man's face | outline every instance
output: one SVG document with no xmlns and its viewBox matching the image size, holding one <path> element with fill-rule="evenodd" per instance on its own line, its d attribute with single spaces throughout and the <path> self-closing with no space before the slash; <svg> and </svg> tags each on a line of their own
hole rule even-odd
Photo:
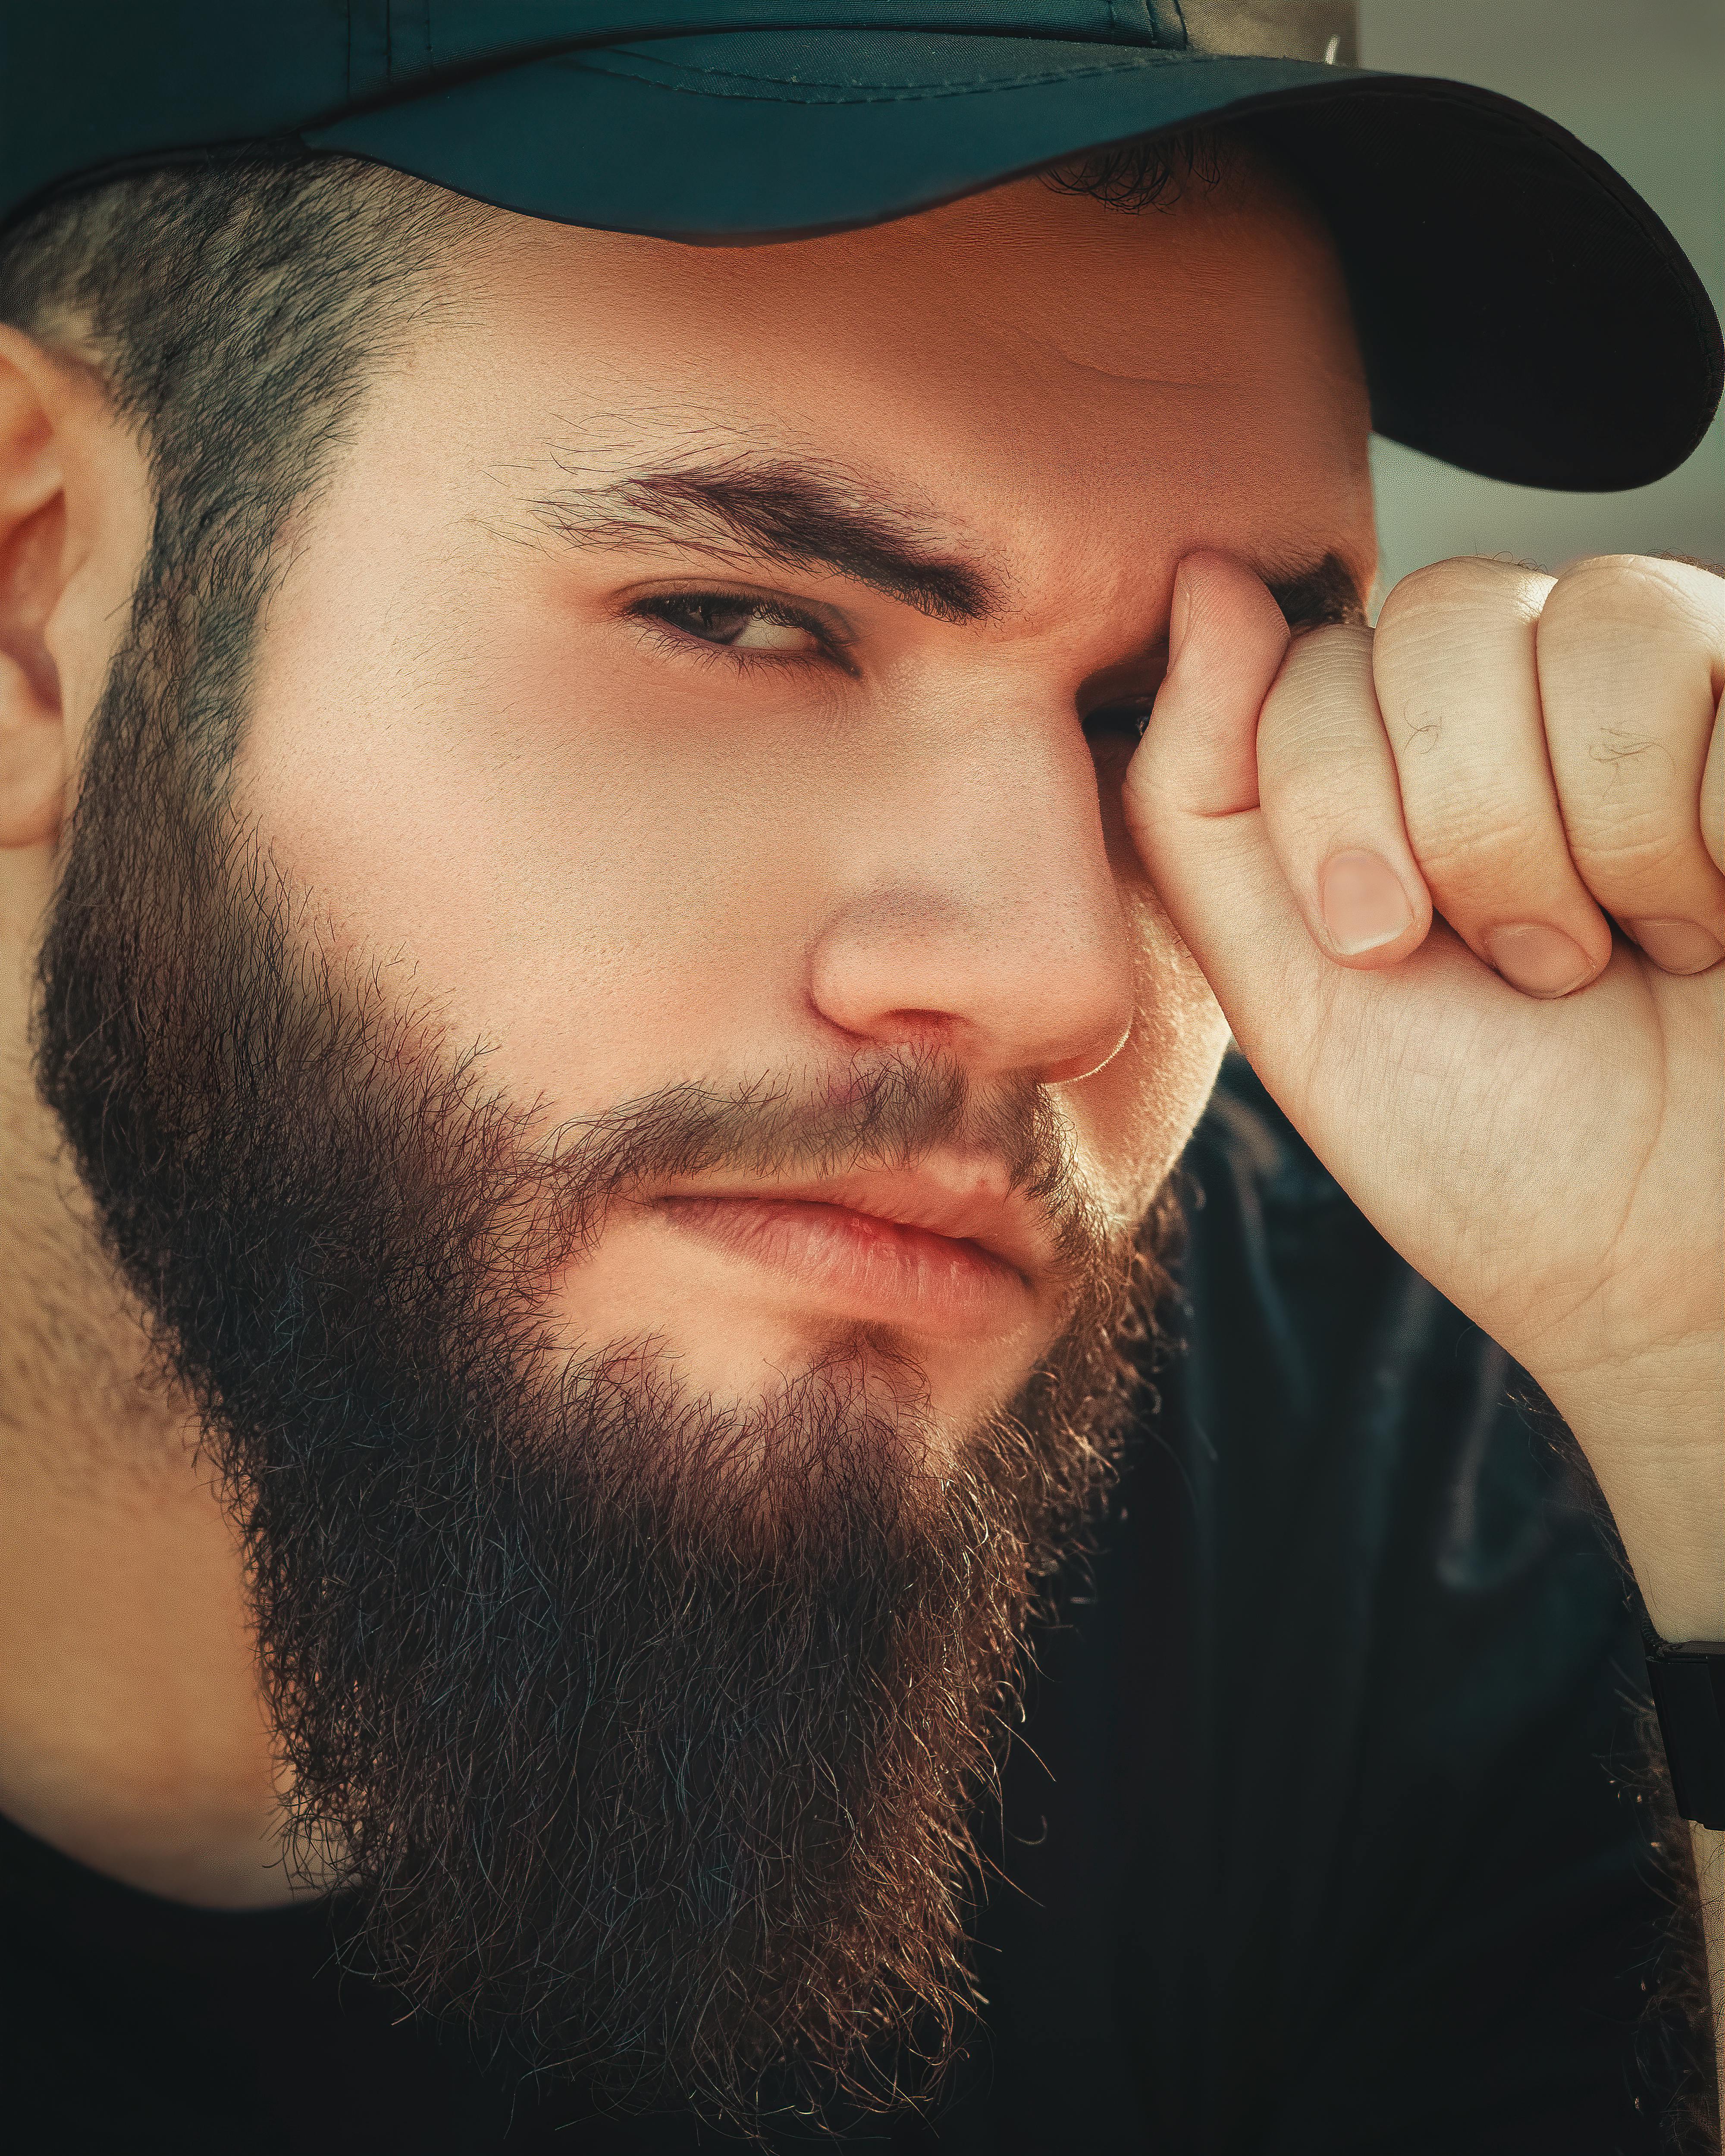
<svg viewBox="0 0 1725 2156">
<path fill-rule="evenodd" d="M 838 1097 L 886 1050 L 932 1054 L 986 1103 L 1052 1086 L 1075 1183 L 1111 1226 L 1138 1219 L 1202 1105 L 1224 1038 L 1217 1010 L 1137 868 L 1116 807 L 1132 718 L 1158 683 L 1175 564 L 1196 545 L 1224 548 L 1286 577 L 1337 554 L 1364 588 L 1373 561 L 1363 388 L 1336 270 L 1315 227 L 1269 187 L 1240 183 L 1166 213 L 1128 216 L 1029 181 L 902 223 L 792 245 L 712 250 L 501 219 L 403 367 L 382 384 L 269 609 L 235 793 L 290 880 L 441 1020 L 451 1045 L 487 1043 L 486 1083 L 568 1125 L 675 1086 Z M 983 1131 L 963 1129 L 901 1173 L 771 1163 L 653 1178 L 556 1283 L 554 1322 L 570 1346 L 650 1337 L 693 1393 L 746 1407 L 864 1327 L 908 1358 L 941 1445 L 1014 1394 L 1060 1326 L 1066 1299 L 1048 1228 Z"/>
<path fill-rule="evenodd" d="M 204 1409 L 244 1528 L 264 1679 L 302 1833 L 332 1852 L 387 1974 L 533 2058 L 736 2110 L 785 2056 L 845 2077 L 860 2042 L 944 2052 L 961 2000 L 967 1829 L 1034 1594 L 1091 1516 L 1129 1396 L 1117 1348 L 1141 1225 L 1209 1091 L 1224 1038 L 1215 1005 L 1135 865 L 1117 798 L 1137 721 L 1159 680 L 1175 565 L 1199 545 L 1244 555 L 1314 608 L 1371 574 L 1365 403 L 1344 300 L 1323 239 L 1294 206 L 1246 178 L 1142 218 L 1029 183 L 874 234 L 710 253 L 501 218 L 456 262 L 405 357 L 378 381 L 326 487 L 289 526 L 243 683 L 218 608 L 163 589 L 114 668 L 46 951 L 41 1072 L 119 1250 Z M 182 709 L 239 722 L 229 788 L 214 804 L 180 768 Z"/>
</svg>

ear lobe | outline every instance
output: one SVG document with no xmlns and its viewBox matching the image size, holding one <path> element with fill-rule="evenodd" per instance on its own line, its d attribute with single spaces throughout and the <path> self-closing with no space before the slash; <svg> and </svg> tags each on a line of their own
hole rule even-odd
<svg viewBox="0 0 1725 2156">
<path fill-rule="evenodd" d="M 64 715 L 58 670 L 44 634 L 64 582 L 66 549 L 64 484 L 54 423 L 42 395 L 37 348 L 17 332 L 0 326 L 0 848 L 30 847 L 51 841 L 58 833 L 63 812 L 66 762 Z"/>
<path fill-rule="evenodd" d="M 51 722 L 39 720 L 16 721 L 8 710 L 0 721 L 0 849 L 23 849 L 50 843 L 58 836 L 64 813 L 64 731 L 56 712 Z M 11 681 L 0 681 L 0 699 L 10 706 Z"/>
</svg>

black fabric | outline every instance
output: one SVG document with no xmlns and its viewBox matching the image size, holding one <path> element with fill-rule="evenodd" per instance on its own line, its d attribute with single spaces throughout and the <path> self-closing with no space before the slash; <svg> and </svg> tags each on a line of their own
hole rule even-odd
<svg viewBox="0 0 1725 2156">
<path fill-rule="evenodd" d="M 864 2127 L 852 2144 L 871 2156 L 1141 2151 L 1190 2156 L 1635 2156 L 1661 2148 L 1676 2053 L 1645 2011 L 1669 1911 L 1635 1783 L 1640 1643 L 1602 1528 L 1550 1441 L 1508 1400 L 1503 1357 L 1386 1249 L 1287 1129 L 1243 1066 L 1233 1065 L 1191 1149 L 1189 1350 L 1164 1372 L 1095 1567 L 1070 1583 L 1063 1621 L 1043 1633 L 1024 1737 L 1008 1762 L 996 1881 L 978 1926 L 988 2016 L 938 2112 Z M 577 2091 L 516 2093 L 365 1981 L 336 1974 L 325 1907 L 238 1915 L 193 1911 L 114 1885 L 8 1826 L 0 1832 L 0 2039 L 6 2054 L 0 2131 L 18 2156 L 139 2150 L 283 2156 L 633 2156 L 730 2145 L 687 2119 L 596 2118 Z"/>
</svg>

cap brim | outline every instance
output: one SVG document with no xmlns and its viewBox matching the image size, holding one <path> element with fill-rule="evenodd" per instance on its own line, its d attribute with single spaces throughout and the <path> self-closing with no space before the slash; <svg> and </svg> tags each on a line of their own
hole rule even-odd
<svg viewBox="0 0 1725 2156">
<path fill-rule="evenodd" d="M 1245 121 L 1296 169 L 1332 228 L 1348 280 L 1380 433 L 1452 464 L 1497 478 L 1558 489 L 1620 489 L 1652 481 L 1685 459 L 1707 429 L 1725 376 L 1718 321 L 1692 268 L 1656 214 L 1602 160 L 1553 123 L 1512 101 L 1461 85 L 1291 61 L 973 34 L 734 32 L 566 54 L 487 74 L 305 133 L 311 145 L 363 156 L 502 208 L 558 221 L 705 244 L 759 243 L 884 223 L 1084 151 L 1195 123 Z"/>
</svg>

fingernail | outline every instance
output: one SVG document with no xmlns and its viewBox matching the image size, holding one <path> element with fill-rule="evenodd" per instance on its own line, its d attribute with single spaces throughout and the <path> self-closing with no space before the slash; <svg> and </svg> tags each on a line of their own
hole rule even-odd
<svg viewBox="0 0 1725 2156">
<path fill-rule="evenodd" d="M 1413 923 L 1414 911 L 1403 886 L 1388 864 L 1373 852 L 1351 849 L 1332 856 L 1322 870 L 1320 886 L 1321 905 L 1325 925 L 1334 948 L 1342 955 L 1356 955 L 1392 942 Z"/>
<path fill-rule="evenodd" d="M 1499 927 L 1484 938 L 1490 961 L 1508 983 L 1525 994 L 1544 998 L 1559 998 L 1579 988 L 1591 978 L 1595 969 L 1579 945 L 1563 932 L 1546 924 L 1521 923 Z"/>
<path fill-rule="evenodd" d="M 1684 975 L 1702 972 L 1717 963 L 1725 953 L 1717 938 L 1694 923 L 1674 919 L 1634 919 L 1625 921 L 1625 927 L 1654 963 L 1668 973 Z"/>
</svg>

